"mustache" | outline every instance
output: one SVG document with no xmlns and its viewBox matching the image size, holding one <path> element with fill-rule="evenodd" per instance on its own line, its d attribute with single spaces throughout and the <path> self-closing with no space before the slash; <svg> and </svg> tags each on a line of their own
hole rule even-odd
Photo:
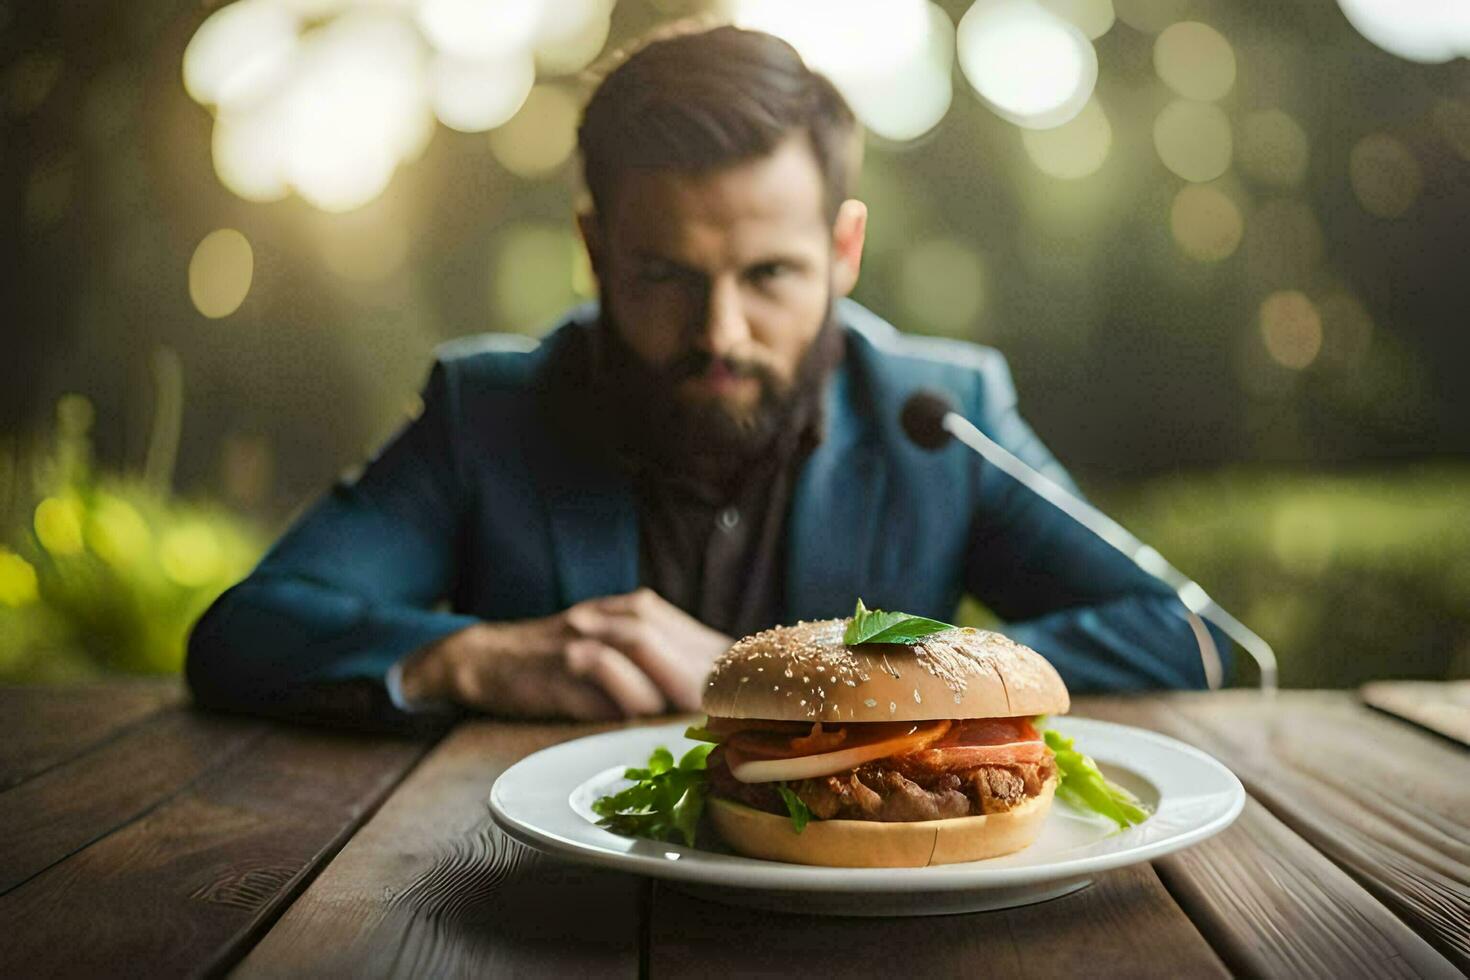
<svg viewBox="0 0 1470 980">
<path fill-rule="evenodd" d="M 691 350 L 679 356 L 662 370 L 666 380 L 671 383 L 677 383 L 686 379 L 705 375 L 717 364 L 734 377 L 763 379 L 769 375 L 768 367 L 753 361 L 716 355 L 707 351 Z"/>
</svg>

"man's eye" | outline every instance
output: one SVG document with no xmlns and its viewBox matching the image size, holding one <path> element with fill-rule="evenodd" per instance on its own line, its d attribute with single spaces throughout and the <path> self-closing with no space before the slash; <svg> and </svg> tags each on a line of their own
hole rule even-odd
<svg viewBox="0 0 1470 980">
<path fill-rule="evenodd" d="M 764 282 L 778 278 L 789 271 L 789 266 L 782 262 L 767 262 L 752 267 L 749 273 L 749 277 L 756 282 Z"/>
</svg>

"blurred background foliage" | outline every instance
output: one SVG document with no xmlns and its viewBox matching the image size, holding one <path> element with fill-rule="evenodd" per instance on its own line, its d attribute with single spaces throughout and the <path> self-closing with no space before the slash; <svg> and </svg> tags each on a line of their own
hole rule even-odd
<svg viewBox="0 0 1470 980">
<path fill-rule="evenodd" d="M 0 455 L 0 495 L 5 523 L 0 533 L 0 680 L 63 681 L 92 677 L 106 672 L 171 673 L 181 670 L 188 629 L 213 599 L 247 572 L 261 552 L 264 538 L 256 528 L 219 505 L 180 501 L 148 474 L 107 476 L 94 470 L 90 432 L 94 419 L 93 405 L 80 395 L 68 395 L 57 404 L 54 440 L 49 447 Z"/>
<path fill-rule="evenodd" d="M 1009 356 L 1027 418 L 1091 494 L 1277 646 L 1286 684 L 1347 685 L 1370 676 L 1465 676 L 1470 662 L 1470 385 L 1464 384 L 1470 299 L 1470 71 L 1460 35 L 1425 21 L 1434 5 L 1368 0 L 1280 5 L 1272 0 L 1040 0 L 1028 6 L 1067 23 L 1060 46 L 984 45 L 985 12 L 1020 0 L 500 0 L 258 0 L 184 5 L 167 0 L 45 4 L 0 0 L 0 177 L 7 234 L 0 236 L 0 266 L 11 278 L 0 362 L 0 677 L 46 679 L 110 670 L 176 670 L 188 621 L 248 565 L 293 513 L 401 424 L 439 342 L 488 329 L 536 333 L 594 288 L 570 219 L 577 200 L 574 128 L 590 59 L 676 16 L 724 12 L 778 26 L 845 89 L 871 128 L 859 195 L 870 204 L 869 242 L 857 298 L 904 329 L 994 344 Z M 1063 121 L 1025 117 L 1056 68 L 1079 67 Z"/>
</svg>

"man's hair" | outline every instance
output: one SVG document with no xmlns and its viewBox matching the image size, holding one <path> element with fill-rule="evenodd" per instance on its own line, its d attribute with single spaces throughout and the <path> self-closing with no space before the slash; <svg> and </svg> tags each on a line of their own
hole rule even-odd
<svg viewBox="0 0 1470 980">
<path fill-rule="evenodd" d="M 861 157 L 854 114 L 829 80 L 808 68 L 792 45 L 770 34 L 725 26 L 691 32 L 687 27 L 661 33 L 621 57 L 601 81 L 585 107 L 578 135 L 587 189 L 598 214 L 607 215 L 619 181 L 629 170 L 675 170 L 699 173 L 769 155 L 789 134 L 805 132 L 824 180 L 826 216 L 830 222 L 854 185 Z"/>
</svg>

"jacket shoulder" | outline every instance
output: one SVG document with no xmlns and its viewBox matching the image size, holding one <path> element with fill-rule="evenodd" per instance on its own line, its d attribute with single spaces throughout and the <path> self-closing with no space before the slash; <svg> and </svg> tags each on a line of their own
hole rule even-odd
<svg viewBox="0 0 1470 980">
<path fill-rule="evenodd" d="M 543 343 L 535 337 L 513 333 L 485 333 L 447 341 L 434 349 L 435 370 L 442 370 L 454 385 L 482 389 L 522 388 L 529 383 L 541 358 Z"/>
<path fill-rule="evenodd" d="M 845 301 L 840 308 L 841 318 L 854 336 L 852 348 L 865 368 L 900 400 L 906 398 L 920 387 L 936 388 L 966 405 L 977 405 L 987 414 L 1015 406 L 1017 395 L 1005 355 L 994 348 L 962 340 L 902 333 L 882 318 L 853 301 Z"/>
</svg>

